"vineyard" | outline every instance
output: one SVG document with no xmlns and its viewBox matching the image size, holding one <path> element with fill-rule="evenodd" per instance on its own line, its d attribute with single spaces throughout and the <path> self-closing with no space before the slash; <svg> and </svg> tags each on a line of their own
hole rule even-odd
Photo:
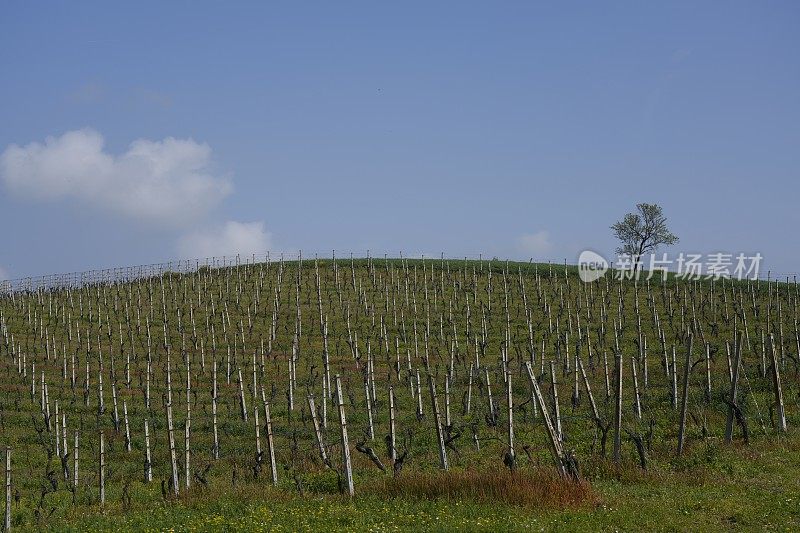
<svg viewBox="0 0 800 533">
<path fill-rule="evenodd" d="M 128 527 L 215 529 L 221 524 L 196 517 L 218 516 L 239 527 L 382 529 L 381 522 L 476 529 L 538 527 L 537 518 L 609 512 L 609 486 L 631 497 L 690 476 L 698 486 L 747 474 L 758 458 L 796 457 L 800 445 L 792 429 L 800 424 L 798 288 L 794 281 L 709 279 L 688 280 L 658 275 L 637 281 L 616 279 L 612 271 L 593 283 L 583 283 L 574 267 L 492 260 L 271 258 L 188 264 L 158 271 L 122 270 L 106 277 L 52 278 L 38 285 L 9 285 L 0 295 L 0 444 L 5 452 L 5 528 L 120 528 L 129 512 Z M 740 502 L 788 504 L 774 519 L 774 528 L 797 527 L 797 469 L 789 481 L 741 497 Z M 718 511 L 747 525 L 740 508 Z M 572 528 L 614 525 L 574 522 Z M 458 505 L 480 505 L 459 515 Z M 221 511 L 222 502 L 233 502 L 233 512 Z M 442 523 L 428 516 L 443 511 Z M 749 526 L 765 526 L 763 516 Z M 481 512 L 495 522 L 481 523 Z"/>
</svg>

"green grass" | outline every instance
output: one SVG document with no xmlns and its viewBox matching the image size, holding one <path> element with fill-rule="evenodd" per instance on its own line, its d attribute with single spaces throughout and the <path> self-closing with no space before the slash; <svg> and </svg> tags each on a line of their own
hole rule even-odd
<svg viewBox="0 0 800 533">
<path fill-rule="evenodd" d="M 654 472 L 642 473 L 629 467 L 620 475 L 621 481 L 605 477 L 592 480 L 599 501 L 562 509 L 531 507 L 442 498 L 430 500 L 410 496 L 389 498 L 360 491 L 353 501 L 338 495 L 298 495 L 260 485 L 248 484 L 235 488 L 198 490 L 176 501 L 137 504 L 125 512 L 118 505 L 84 511 L 92 514 L 72 517 L 52 527 L 59 530 L 174 530 L 178 531 L 259 530 L 295 531 L 318 530 L 342 531 L 449 530 L 560 530 L 646 531 L 655 530 L 686 531 L 729 529 L 795 531 L 800 527 L 800 449 L 796 435 L 766 444 L 759 450 L 710 442 L 696 444 L 681 464 L 667 465 Z"/>
<path fill-rule="evenodd" d="M 277 266 L 254 265 L 167 276 L 157 279 L 122 285 L 0 298 L 0 311 L 9 337 L 0 338 L 0 446 L 13 446 L 13 528 L 23 530 L 260 530 L 631 530 L 800 529 L 800 409 L 796 355 L 797 285 L 717 282 L 691 283 L 675 279 L 634 287 L 631 282 L 582 284 L 571 267 L 522 264 L 508 265 L 508 316 L 504 310 L 503 262 L 448 262 L 442 274 L 440 260 L 375 262 L 338 260 L 339 291 L 330 262 L 320 262 L 324 313 L 329 317 L 331 365 L 343 380 L 356 490 L 355 499 L 340 497 L 336 474 L 319 461 L 305 401 L 310 391 L 321 405 L 321 342 L 313 261 L 304 265 L 300 298 L 303 325 L 294 412 L 286 405 L 287 369 L 295 320 L 297 263 L 287 262 L 282 279 L 276 336 L 272 352 L 262 354 L 261 341 L 270 337 Z M 574 374 L 565 371 L 564 353 L 574 356 L 578 317 L 591 334 L 581 351 L 601 417 L 610 421 L 615 401 L 606 397 L 601 353 L 613 351 L 615 322 L 624 321 L 620 342 L 624 353 L 623 428 L 646 439 L 648 471 L 640 471 L 635 446 L 622 434 L 622 466 L 614 465 L 601 452 L 585 391 L 578 406 L 569 402 Z M 522 363 L 528 359 L 528 333 L 520 279 L 524 280 L 539 357 L 556 362 L 565 447 L 575 451 L 584 477 L 592 487 L 579 490 L 552 480 L 552 463 L 541 419 L 532 417 L 529 383 Z M 705 399 L 705 364 L 697 365 L 690 382 L 687 454 L 675 459 L 679 413 L 672 406 L 651 310 L 657 310 L 670 346 L 675 343 L 682 373 L 682 327 L 695 315 L 713 351 L 711 398 Z M 374 405 L 375 441 L 370 444 L 391 470 L 383 440 L 388 430 L 388 385 L 396 393 L 398 446 L 410 456 L 397 481 L 382 473 L 354 447 L 364 437 L 367 421 L 362 376 L 347 345 L 347 313 L 364 364 L 368 338 L 375 364 L 377 399 Z M 176 499 L 162 495 L 162 484 L 170 475 L 164 405 L 167 351 L 163 344 L 165 328 L 170 348 L 179 468 L 183 484 L 183 422 L 186 415 L 185 358 L 192 360 L 192 472 L 209 467 L 206 488 L 197 480 Z M 459 346 L 451 388 L 454 429 L 462 434 L 448 454 L 452 473 L 440 475 L 435 433 L 422 357 L 425 323 L 430 316 L 429 356 L 443 410 L 444 377 L 457 330 Z M 729 388 L 725 343 L 733 339 L 734 317 L 746 313 L 751 344 L 745 350 L 739 402 L 749 424 L 751 443 L 723 444 L 726 408 L 721 398 Z M 45 373 L 51 404 L 56 400 L 67 414 L 70 446 L 75 429 L 81 437 L 80 485 L 74 499 L 53 458 L 53 435 L 42 429 L 39 373 Z M 266 468 L 255 477 L 252 372 L 253 351 L 266 362 L 257 377 L 271 403 L 279 483 L 272 488 Z M 760 337 L 772 330 L 786 359 L 782 367 L 789 433 L 781 436 L 771 426 L 772 380 L 760 373 Z M 500 423 L 489 427 L 486 388 L 474 381 L 471 414 L 461 412 L 469 365 L 475 358 L 474 341 L 485 310 L 487 347 L 480 363 L 489 370 Z M 508 323 L 512 345 L 509 355 L 515 412 L 518 471 L 510 477 L 502 463 L 506 445 L 506 402 L 499 359 Z M 642 332 L 649 340 L 649 386 L 645 389 L 640 371 L 643 418 L 634 416 L 631 356 L 638 356 L 634 303 L 638 297 L 642 312 Z M 221 459 L 211 459 L 210 368 L 216 342 L 219 370 Z M 133 450 L 124 450 L 124 433 L 112 428 L 111 382 L 129 408 Z M 422 373 L 425 417 L 418 421 L 405 367 L 407 352 Z M 325 441 L 335 469 L 342 465 L 335 409 L 330 403 Z M 98 431 L 104 431 L 108 463 L 105 507 L 98 504 Z M 147 321 L 153 337 L 152 406 L 143 405 Z M 143 423 L 147 417 L 151 430 L 154 482 L 142 483 Z M 245 423 L 239 416 L 236 368 L 242 369 L 250 419 Z M 77 356 L 77 386 L 62 377 L 63 354 Z M 97 415 L 100 348 L 103 354 L 105 413 Z M 90 340 L 90 395 L 83 396 L 87 336 Z M 548 370 L 540 379 L 546 401 L 551 402 L 552 386 Z M 371 310 L 385 318 L 390 350 L 384 348 L 379 318 Z M 132 364 L 130 388 L 122 378 L 127 355 Z M 228 346 L 232 357 L 233 381 L 225 382 Z M 395 374 L 395 338 L 399 339 L 402 369 Z M 27 375 L 18 374 L 20 352 L 25 354 Z M 413 340 L 412 325 L 415 315 L 420 338 Z M 589 364 L 587 341 L 593 343 L 593 365 Z M 473 430 L 480 436 L 480 451 L 473 446 Z M 58 488 L 43 492 L 54 477 Z M 188 319 L 195 316 L 197 339 Z M 32 379 L 36 379 L 37 395 L 31 395 Z M 405 316 L 405 328 L 393 321 Z M 464 306 L 471 301 L 470 321 Z M 625 303 L 620 316 L 617 297 Z M 169 318 L 164 324 L 162 300 Z"/>
</svg>

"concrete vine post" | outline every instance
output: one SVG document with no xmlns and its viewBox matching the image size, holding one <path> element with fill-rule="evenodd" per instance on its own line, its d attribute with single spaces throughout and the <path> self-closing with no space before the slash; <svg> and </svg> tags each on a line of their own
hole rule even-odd
<svg viewBox="0 0 800 533">
<path fill-rule="evenodd" d="M 734 360 L 732 369 L 733 373 L 729 398 L 728 413 L 726 423 L 725 440 L 728 444 L 732 442 L 733 430 L 735 411 L 738 407 L 737 400 L 739 369 L 741 364 L 743 335 L 738 331 L 736 336 Z"/>
<path fill-rule="evenodd" d="M 73 478 L 72 482 L 73 490 L 73 500 L 77 494 L 79 483 L 79 433 L 76 429 L 74 436 L 73 459 Z"/>
<path fill-rule="evenodd" d="M 267 443 L 270 465 L 272 481 L 273 485 L 277 485 L 278 482 L 277 471 L 272 423 L 270 409 L 270 405 L 268 402 L 264 402 L 265 422 L 267 437 Z"/>
<path fill-rule="evenodd" d="M 397 459 L 396 448 L 395 418 L 396 415 L 395 410 L 395 403 L 394 390 L 391 385 L 389 388 L 389 420 L 390 418 L 388 449 L 391 460 L 393 464 Z"/>
<path fill-rule="evenodd" d="M 686 422 L 688 411 L 688 402 L 690 375 L 692 365 L 691 361 L 691 357 L 693 341 L 693 335 L 690 333 L 688 337 L 686 351 L 684 367 L 682 395 L 678 438 L 677 455 L 681 456 L 683 452 L 685 443 L 685 434 Z"/>
<path fill-rule="evenodd" d="M 123 412 L 125 432 L 125 445 L 126 451 L 130 452 L 132 448 L 130 430 L 128 412 L 127 405 L 127 401 L 123 399 Z"/>
<path fill-rule="evenodd" d="M 144 466 L 144 479 L 146 483 L 152 482 L 153 477 L 152 472 L 152 463 L 150 443 L 150 439 L 149 426 L 148 419 L 144 419 L 144 424 L 145 449 Z M 77 440 L 77 433 L 76 435 L 76 442 Z"/>
<path fill-rule="evenodd" d="M 308 403 L 318 448 L 321 460 L 327 466 L 329 462 L 325 448 L 323 437 L 318 418 L 313 394 L 308 396 L 308 397 Z"/>
<path fill-rule="evenodd" d="M 513 403 L 512 374 L 509 370 L 506 375 L 507 397 L 508 429 L 508 459 L 509 467 L 513 470 L 515 467 L 515 461 L 514 432 Z"/>
<path fill-rule="evenodd" d="M 368 434 L 369 440 L 374 440 L 374 429 L 372 407 L 372 402 L 370 396 L 369 379 L 366 375 L 364 381 L 364 389 L 365 395 L 367 416 L 368 422 Z"/>
<path fill-rule="evenodd" d="M 12 493 L 11 470 L 11 454 L 12 448 L 7 445 L 5 452 L 5 482 L 6 490 L 4 518 L 4 531 L 10 531 L 11 527 L 11 513 Z"/>
<path fill-rule="evenodd" d="M 220 452 L 217 415 L 218 409 L 218 395 L 217 372 L 217 361 L 215 356 L 212 366 L 212 423 L 213 437 L 212 456 L 214 460 L 218 460 L 220 456 Z"/>
<path fill-rule="evenodd" d="M 561 477 L 566 477 L 567 473 L 564 463 L 564 456 L 562 446 L 557 432 L 551 420 L 550 414 L 538 383 L 535 376 L 530 362 L 528 360 L 526 367 L 531 385 L 534 391 L 534 395 L 538 403 L 548 437 L 548 442 L 555 463 L 558 471 Z"/>
<path fill-rule="evenodd" d="M 615 353 L 615 398 L 614 429 L 613 458 L 614 463 L 619 465 L 621 461 L 621 449 L 622 417 L 622 404 L 623 382 L 622 375 L 623 371 L 622 354 L 618 349 Z"/>
<path fill-rule="evenodd" d="M 340 375 L 336 373 L 335 378 L 336 383 L 337 403 L 341 434 L 342 457 L 344 474 L 346 486 L 346 490 L 349 496 L 354 496 L 354 488 L 350 453 L 345 412 L 343 395 Z"/>
<path fill-rule="evenodd" d="M 173 420 L 172 406 L 171 402 L 168 402 L 166 407 L 167 413 L 167 427 L 170 458 L 171 472 L 171 482 L 174 496 L 178 497 L 179 491 L 179 476 L 177 460 Z"/>
<path fill-rule="evenodd" d="M 775 347 L 775 343 L 774 334 L 770 334 L 770 350 L 772 369 L 773 386 L 775 398 L 775 405 L 777 420 L 777 424 L 779 432 L 786 432 L 787 428 L 782 390 L 780 377 L 779 362 Z"/>
<path fill-rule="evenodd" d="M 559 442 L 563 442 L 563 436 L 561 422 L 558 393 L 555 366 L 555 361 L 550 361 L 551 380 L 554 416 L 555 420 L 555 430 L 556 430 Z"/>
<path fill-rule="evenodd" d="M 636 357 L 632 355 L 631 360 L 632 364 L 631 369 L 634 391 L 635 398 L 634 405 L 636 417 L 640 421 L 642 416 L 641 401 L 638 378 L 637 369 L 637 364 Z"/>
<path fill-rule="evenodd" d="M 99 492 L 100 504 L 101 506 L 105 504 L 105 470 L 106 466 L 104 433 L 100 430 L 99 437 L 99 474 L 98 478 L 99 482 Z"/>
<path fill-rule="evenodd" d="M 435 383 L 433 375 L 429 373 L 428 376 L 429 387 L 431 396 L 432 412 L 436 431 L 440 462 L 440 468 L 443 470 L 448 470 L 448 463 L 443 430 L 440 418 L 440 415 Z"/>
<path fill-rule="evenodd" d="M 191 470 L 190 466 L 191 452 L 190 440 L 191 432 L 191 425 L 192 419 L 191 414 L 191 390 L 192 386 L 190 368 L 190 361 L 187 356 L 186 367 L 186 411 L 184 451 L 184 456 L 185 464 L 184 468 L 185 478 L 185 485 L 186 489 L 189 489 L 191 484 Z"/>
</svg>

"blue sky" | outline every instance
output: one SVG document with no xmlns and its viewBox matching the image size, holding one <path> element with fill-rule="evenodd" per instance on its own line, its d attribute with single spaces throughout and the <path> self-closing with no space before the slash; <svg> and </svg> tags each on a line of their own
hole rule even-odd
<svg viewBox="0 0 800 533">
<path fill-rule="evenodd" d="M 133 264 L 249 249 L 317 252 L 472 255 L 574 261 L 584 247 L 611 255 L 615 245 L 608 226 L 641 201 L 661 203 L 681 241 L 672 251 L 762 253 L 765 267 L 783 275 L 800 271 L 797 200 L 800 195 L 800 4 L 793 2 L 612 2 L 502 2 L 307 3 L 136 2 L 126 5 L 101 2 L 4 2 L 0 8 L 0 278 Z"/>
</svg>

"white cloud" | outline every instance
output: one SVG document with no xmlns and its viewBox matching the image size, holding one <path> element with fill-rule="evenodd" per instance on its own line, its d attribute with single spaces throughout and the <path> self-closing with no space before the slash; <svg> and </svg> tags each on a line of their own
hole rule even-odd
<svg viewBox="0 0 800 533">
<path fill-rule="evenodd" d="M 266 231 L 262 221 L 248 222 L 227 221 L 223 226 L 203 231 L 196 231 L 186 235 L 179 241 L 179 252 L 183 258 L 205 258 L 227 256 L 234 256 L 238 254 L 246 255 L 254 253 L 262 254 L 269 250 L 271 246 L 272 234 Z"/>
<path fill-rule="evenodd" d="M 9 279 L 10 278 L 10 274 L 1 266 L 0 267 L 0 281 Z"/>
<path fill-rule="evenodd" d="M 198 143 L 191 139 L 166 138 L 160 141 L 141 139 L 132 142 L 125 153 L 116 156 L 105 152 L 103 136 L 90 128 L 68 132 L 58 137 L 48 137 L 43 144 L 34 142 L 24 146 L 11 145 L 0 156 L 0 177 L 10 190 L 20 195 L 43 200 L 74 199 L 94 208 L 107 210 L 142 221 L 182 226 L 201 218 L 231 192 L 232 186 L 228 179 L 213 175 L 210 170 L 211 148 L 205 143 Z"/>
<path fill-rule="evenodd" d="M 534 233 L 526 234 L 519 237 L 517 242 L 519 250 L 524 253 L 536 256 L 536 255 L 540 256 L 549 253 L 552 249 L 552 244 L 550 241 L 549 231 L 545 230 L 541 230 Z"/>
</svg>

